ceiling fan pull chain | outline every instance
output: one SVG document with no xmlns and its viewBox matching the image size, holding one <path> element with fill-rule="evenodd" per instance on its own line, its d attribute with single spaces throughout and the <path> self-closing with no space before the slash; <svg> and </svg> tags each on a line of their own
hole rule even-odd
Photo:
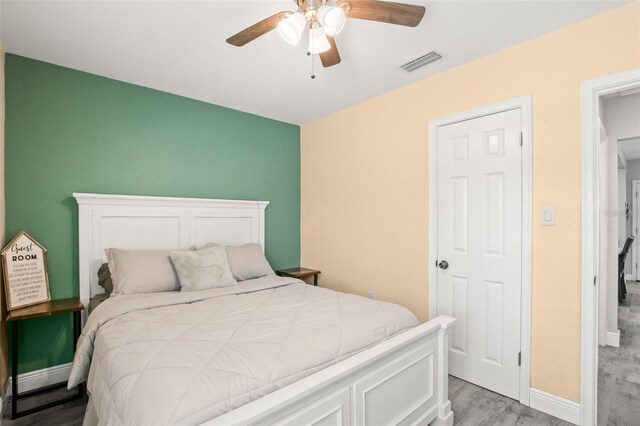
<svg viewBox="0 0 640 426">
<path fill-rule="evenodd" d="M 314 60 L 314 56 L 311 52 L 313 49 L 313 45 L 314 41 L 312 37 L 310 40 L 309 50 L 307 53 L 308 57 L 309 55 L 311 59 L 311 79 L 315 79 Z"/>
</svg>

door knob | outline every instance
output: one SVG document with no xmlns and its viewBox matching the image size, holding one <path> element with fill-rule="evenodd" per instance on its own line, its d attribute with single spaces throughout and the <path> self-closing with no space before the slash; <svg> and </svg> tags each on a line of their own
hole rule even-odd
<svg viewBox="0 0 640 426">
<path fill-rule="evenodd" d="M 447 261 L 445 260 L 438 262 L 438 267 L 444 270 L 448 269 L 449 265 Z"/>
</svg>

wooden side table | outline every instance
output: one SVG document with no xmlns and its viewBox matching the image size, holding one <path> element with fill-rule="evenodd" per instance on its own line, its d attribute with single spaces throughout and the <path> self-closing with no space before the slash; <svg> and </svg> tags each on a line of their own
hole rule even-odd
<svg viewBox="0 0 640 426">
<path fill-rule="evenodd" d="M 317 286 L 318 281 L 318 277 L 321 273 L 321 271 L 300 267 L 295 268 L 282 269 L 275 271 L 276 275 L 295 278 L 303 280 L 306 277 L 313 275 L 314 286 Z"/>
<path fill-rule="evenodd" d="M 20 320 L 49 316 L 66 313 L 73 312 L 73 332 L 74 336 L 73 343 L 73 351 L 74 353 L 81 329 L 81 312 L 84 308 L 83 304 L 76 298 L 71 299 L 57 300 L 13 310 L 8 313 L 6 320 L 11 325 L 12 341 L 12 348 L 11 352 L 12 358 L 12 414 L 11 418 L 14 419 L 83 397 L 83 385 L 79 385 L 77 395 L 73 395 L 62 399 L 50 402 L 18 413 L 17 400 L 39 394 L 49 390 L 67 385 L 67 382 L 58 383 L 30 391 L 21 393 L 18 392 L 18 324 Z"/>
</svg>

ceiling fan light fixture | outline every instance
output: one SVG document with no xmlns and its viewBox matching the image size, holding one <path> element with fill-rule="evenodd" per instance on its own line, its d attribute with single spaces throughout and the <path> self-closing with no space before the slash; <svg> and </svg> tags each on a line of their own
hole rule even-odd
<svg viewBox="0 0 640 426">
<path fill-rule="evenodd" d="M 309 28 L 308 54 L 318 54 L 323 67 L 327 68 L 339 64 L 341 60 L 334 36 L 341 32 L 345 24 L 346 18 L 365 20 L 408 27 L 417 27 L 423 19 L 426 10 L 425 6 L 376 0 L 293 0 L 297 6 L 297 11 L 285 10 L 274 14 L 252 25 L 233 35 L 225 41 L 232 46 L 241 47 L 276 29 L 285 42 L 294 46 L 300 43 L 305 27 Z M 311 63 L 313 68 L 314 59 Z"/>
<path fill-rule="evenodd" d="M 325 52 L 331 49 L 331 46 L 326 34 L 320 26 L 316 28 L 311 28 L 309 34 L 309 47 L 308 51 L 312 54 L 317 54 Z"/>
<path fill-rule="evenodd" d="M 306 18 L 301 12 L 295 12 L 290 15 L 278 23 L 277 28 L 280 35 L 285 42 L 292 45 L 298 45 L 303 31 L 306 25 Z"/>
<path fill-rule="evenodd" d="M 317 12 L 318 21 L 322 26 L 326 35 L 330 36 L 334 36 L 341 32 L 345 25 L 346 17 L 344 9 L 341 7 L 322 5 Z"/>
</svg>

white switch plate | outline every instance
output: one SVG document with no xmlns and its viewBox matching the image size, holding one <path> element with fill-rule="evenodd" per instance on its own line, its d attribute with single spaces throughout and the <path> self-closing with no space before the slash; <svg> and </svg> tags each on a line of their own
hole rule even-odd
<svg viewBox="0 0 640 426">
<path fill-rule="evenodd" d="M 556 224 L 556 211 L 555 207 L 542 207 L 541 212 L 541 225 L 546 226 L 555 226 Z"/>
</svg>

